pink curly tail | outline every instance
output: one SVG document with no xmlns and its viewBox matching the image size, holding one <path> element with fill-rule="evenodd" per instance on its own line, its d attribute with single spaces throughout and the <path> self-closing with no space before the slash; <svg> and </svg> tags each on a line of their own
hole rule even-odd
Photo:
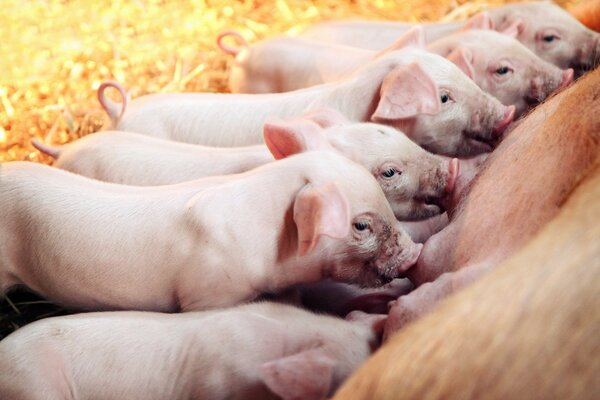
<svg viewBox="0 0 600 400">
<path fill-rule="evenodd" d="M 43 143 L 34 138 L 31 141 L 32 145 L 38 150 L 44 154 L 48 155 L 56 159 L 60 156 L 60 147 L 54 147 Z"/>
<path fill-rule="evenodd" d="M 97 96 L 98 100 L 103 108 L 107 113 L 111 120 L 112 125 L 113 129 L 118 124 L 119 120 L 125 111 L 127 104 L 127 94 L 125 90 L 118 82 L 114 81 L 107 81 L 102 83 L 99 87 L 97 91 Z M 111 87 L 119 91 L 122 98 L 122 103 L 116 103 L 106 98 L 104 91 L 107 87 Z"/>
<path fill-rule="evenodd" d="M 249 46 L 247 42 L 241 34 L 237 32 L 233 31 L 227 31 L 220 34 L 217 38 L 217 43 L 220 49 L 224 52 L 230 55 L 236 56 L 243 48 L 247 48 Z M 223 39 L 229 36 L 235 37 L 238 42 L 240 43 L 242 48 L 237 48 L 231 47 L 223 43 Z"/>
</svg>

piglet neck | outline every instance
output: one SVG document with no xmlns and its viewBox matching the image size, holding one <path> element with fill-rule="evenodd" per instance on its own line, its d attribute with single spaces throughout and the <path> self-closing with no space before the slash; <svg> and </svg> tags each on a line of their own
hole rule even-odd
<svg viewBox="0 0 600 400">
<path fill-rule="evenodd" d="M 318 260 L 318 258 L 311 255 L 300 256 L 295 255 L 277 265 L 278 276 L 273 276 L 272 289 L 276 291 L 300 284 L 308 284 L 317 282 L 323 280 L 326 276 L 324 272 L 326 268 L 322 260 Z"/>
<path fill-rule="evenodd" d="M 384 70 L 380 69 L 373 71 L 369 68 L 368 73 L 362 70 L 346 80 L 341 81 L 330 90 L 326 95 L 309 106 L 309 109 L 316 109 L 326 107 L 332 108 L 341 112 L 348 120 L 358 122 L 369 122 L 377 106 L 379 99 L 379 92 L 382 80 L 388 69 Z"/>
</svg>

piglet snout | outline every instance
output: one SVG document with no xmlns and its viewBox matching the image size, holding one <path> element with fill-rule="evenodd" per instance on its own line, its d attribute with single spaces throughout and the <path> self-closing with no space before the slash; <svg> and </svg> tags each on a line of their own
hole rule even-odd
<svg viewBox="0 0 600 400">
<path fill-rule="evenodd" d="M 502 134 L 509 125 L 513 122 L 515 115 L 516 108 L 514 105 L 506 106 L 503 117 L 495 124 L 493 132 L 497 135 Z"/>
<path fill-rule="evenodd" d="M 574 76 L 574 70 L 570 68 L 569 69 L 562 71 L 562 78 L 561 83 L 558 88 L 557 90 L 560 90 L 564 88 L 573 82 Z"/>
<path fill-rule="evenodd" d="M 449 172 L 447 184 L 445 189 L 446 193 L 452 193 L 454 190 L 459 173 L 460 169 L 460 164 L 458 158 L 454 158 L 449 161 L 448 166 L 448 172 Z"/>
<path fill-rule="evenodd" d="M 413 243 L 413 245 L 410 251 L 410 255 L 406 258 L 408 259 L 402 263 L 399 267 L 399 272 L 404 272 L 416 264 L 418 259 L 419 259 L 421 252 L 423 248 L 423 244 L 419 243 Z"/>
</svg>

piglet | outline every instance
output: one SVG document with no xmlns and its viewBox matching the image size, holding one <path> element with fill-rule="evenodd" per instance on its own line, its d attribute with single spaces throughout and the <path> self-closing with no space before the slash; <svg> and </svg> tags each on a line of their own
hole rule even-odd
<svg viewBox="0 0 600 400">
<path fill-rule="evenodd" d="M 83 314 L 46 319 L 27 326 L 12 334 L 0 343 L 0 398 L 5 399 L 105 399 L 156 400 L 199 399 L 320 399 L 332 395 L 348 376 L 378 347 L 385 316 L 352 313 L 347 320 L 315 314 L 292 306 L 266 302 L 259 302 L 223 310 L 171 315 L 147 312 L 115 312 Z"/>
<path fill-rule="evenodd" d="M 453 34 L 432 43 L 427 47 L 430 51 L 448 58 L 463 70 L 481 89 L 497 98 L 505 105 L 512 105 L 516 107 L 515 116 L 520 116 L 547 98 L 550 94 L 567 86 L 573 81 L 574 73 L 572 69 L 562 70 L 550 63 L 540 58 L 515 39 L 492 30 L 473 29 Z"/>
<path fill-rule="evenodd" d="M 401 132 L 387 126 L 370 123 L 350 123 L 342 114 L 330 109 L 320 109 L 300 118 L 285 121 L 276 119 L 267 120 L 264 127 L 265 145 L 231 148 L 217 148 L 166 141 L 134 133 L 120 132 L 101 132 L 60 147 L 52 147 L 33 140 L 34 146 L 57 159 L 53 166 L 89 177 L 109 182 L 141 186 L 162 185 L 182 182 L 208 176 L 232 174 L 245 171 L 272 161 L 278 159 L 309 150 L 320 150 L 337 152 L 360 164 L 372 173 L 382 188 L 397 218 L 401 220 L 421 220 L 444 212 L 442 205 L 452 196 L 454 186 L 459 174 L 459 163 L 457 159 L 448 159 L 428 153 L 410 140 Z"/>
<path fill-rule="evenodd" d="M 542 58 L 562 68 L 571 68 L 575 70 L 575 76 L 579 76 L 598 65 L 600 50 L 600 33 L 590 30 L 568 12 L 559 6 L 548 1 L 526 3 L 511 4 L 488 11 L 494 23 L 494 29 L 504 33 L 512 34 L 522 43 Z"/>
<path fill-rule="evenodd" d="M 483 92 L 454 65 L 444 58 L 416 49 L 407 49 L 382 56 L 344 80 L 284 94 L 266 95 L 201 94 L 195 93 L 149 95 L 133 101 L 117 124 L 117 129 L 142 133 L 177 141 L 215 146 L 236 146 L 261 143 L 262 129 L 266 117 L 289 117 L 299 115 L 308 110 L 327 108 L 337 109 L 351 121 L 376 121 L 399 128 L 414 141 L 430 151 L 450 156 L 474 155 L 491 150 L 502 132 L 513 119 L 514 109 L 504 106 L 495 99 Z"/>
<path fill-rule="evenodd" d="M 563 69 L 574 68 L 576 77 L 597 65 L 600 52 L 600 34 L 589 29 L 582 24 L 572 15 L 560 7 L 548 1 L 540 1 L 510 4 L 486 10 L 493 23 L 492 28 L 502 33 L 509 33 L 540 57 Z M 415 24 L 406 23 L 362 21 L 336 21 L 318 24 L 308 29 L 302 36 L 307 39 L 374 50 L 380 50 L 390 45 L 401 35 L 413 28 Z M 445 23 L 432 23 L 422 24 L 425 30 L 427 42 L 432 42 L 456 32 L 464 25 L 463 21 Z"/>
<path fill-rule="evenodd" d="M 507 106 L 514 105 L 516 118 L 543 100 L 554 91 L 572 83 L 574 70 L 562 70 L 540 58 L 515 39 L 491 30 L 492 21 L 485 13 L 479 18 L 473 18 L 463 31 L 452 34 L 428 44 L 427 50 L 447 58 L 454 63 L 482 89 L 498 99 Z M 331 81 L 379 57 L 383 54 L 410 46 L 425 47 L 425 38 L 423 29 L 417 26 L 401 36 L 389 47 L 379 52 L 317 42 L 296 38 L 286 38 L 282 37 L 266 40 L 244 50 L 237 56 L 230 75 L 230 89 L 234 92 L 259 93 L 289 91 Z"/>
<path fill-rule="evenodd" d="M 295 284 L 315 282 L 327 277 L 337 280 L 377 286 L 403 274 L 417 261 L 422 245 L 413 243 L 399 225 L 380 187 L 370 173 L 357 164 L 332 152 L 314 151 L 290 157 L 241 174 L 201 179 L 176 185 L 141 188 L 100 182 L 42 165 L 24 162 L 4 163 L 0 172 L 0 218 L 3 222 L 0 232 L 0 289 L 4 291 L 13 285 L 22 284 L 58 303 L 77 308 L 103 310 L 116 309 L 168 311 L 187 311 L 229 306 L 252 299 L 263 292 L 276 291 Z"/>
</svg>

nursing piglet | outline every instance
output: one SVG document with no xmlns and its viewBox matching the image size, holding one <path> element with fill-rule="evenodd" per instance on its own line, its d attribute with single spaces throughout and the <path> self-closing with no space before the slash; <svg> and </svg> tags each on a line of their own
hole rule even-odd
<svg viewBox="0 0 600 400">
<path fill-rule="evenodd" d="M 516 116 L 520 116 L 531 107 L 542 101 L 554 91 L 571 83 L 573 79 L 573 70 L 564 71 L 541 59 L 515 39 L 489 29 L 491 21 L 488 17 L 471 21 L 468 29 L 435 41 L 427 46 L 427 50 L 447 58 L 453 62 L 483 90 L 500 100 L 503 104 L 516 106 Z M 285 92 L 335 80 L 387 52 L 398 50 L 407 46 L 424 47 L 425 41 L 423 30 L 419 26 L 406 33 L 387 49 L 378 52 L 305 40 L 297 38 L 274 38 L 259 43 L 240 52 L 231 70 L 229 83 L 231 91 L 250 93 Z"/>
<path fill-rule="evenodd" d="M 573 68 L 577 77 L 597 64 L 600 51 L 600 34 L 589 29 L 582 24 L 571 14 L 549 1 L 539 1 L 510 4 L 486 10 L 493 22 L 493 29 L 503 33 L 509 33 L 540 57 L 563 69 Z M 380 50 L 390 45 L 400 36 L 415 26 L 415 24 L 405 23 L 362 21 L 336 21 L 318 24 L 308 29 L 302 36 L 307 39 L 374 50 Z M 463 26 L 464 21 L 444 23 L 423 23 L 428 43 L 456 32 Z"/>
<path fill-rule="evenodd" d="M 258 95 L 206 94 L 191 93 L 149 95 L 133 101 L 117 124 L 117 129 L 142 133 L 177 141 L 216 146 L 235 146 L 261 143 L 264 120 L 268 117 L 289 117 L 299 115 L 308 110 L 331 108 L 338 110 L 351 121 L 374 121 L 393 126 L 403 131 L 414 141 L 430 151 L 450 156 L 474 155 L 491 150 L 502 132 L 512 120 L 515 109 L 503 106 L 498 101 L 483 92 L 453 64 L 441 57 L 415 49 L 405 49 L 381 57 L 357 71 L 351 76 L 341 81 L 283 94 Z"/>
<path fill-rule="evenodd" d="M 0 343 L 0 398 L 5 399 L 59 399 L 63 400 L 110 399 L 150 400 L 205 399 L 322 399 L 332 394 L 343 382 L 379 345 L 379 336 L 386 316 L 352 313 L 347 320 L 315 314 L 295 307 L 275 303 L 259 302 L 223 310 L 175 314 L 143 312 L 116 312 L 81 314 L 38 321 L 15 332 Z"/>
<path fill-rule="evenodd" d="M 34 141 L 34 146 L 56 157 L 55 167 L 92 178 L 115 183 L 145 186 L 178 183 L 206 176 L 223 175 L 241 172 L 275 160 L 269 151 L 278 159 L 304 151 L 315 150 L 333 151 L 353 160 L 370 171 L 382 188 L 397 218 L 401 220 L 419 220 L 442 213 L 459 175 L 459 163 L 457 159 L 448 159 L 428 153 L 410 140 L 403 134 L 388 126 L 370 123 L 351 123 L 335 110 L 316 110 L 305 117 L 287 121 L 271 119 L 266 122 L 264 128 L 265 145 L 236 148 L 217 148 L 166 141 L 138 134 L 123 132 L 100 132 L 61 147 L 52 147 Z"/>
<path fill-rule="evenodd" d="M 263 292 L 277 291 L 296 284 L 320 281 L 325 277 L 368 285 L 378 285 L 400 276 L 417 261 L 422 245 L 413 243 L 399 225 L 380 187 L 368 171 L 342 156 L 329 152 L 313 151 L 290 157 L 241 174 L 201 179 L 176 185 L 140 188 L 100 182 L 42 165 L 24 162 L 5 163 L 0 170 L 0 221 L 0 290 L 22 284 L 55 302 L 78 308 L 150 310 L 172 312 L 231 306 L 254 298 Z"/>
</svg>

